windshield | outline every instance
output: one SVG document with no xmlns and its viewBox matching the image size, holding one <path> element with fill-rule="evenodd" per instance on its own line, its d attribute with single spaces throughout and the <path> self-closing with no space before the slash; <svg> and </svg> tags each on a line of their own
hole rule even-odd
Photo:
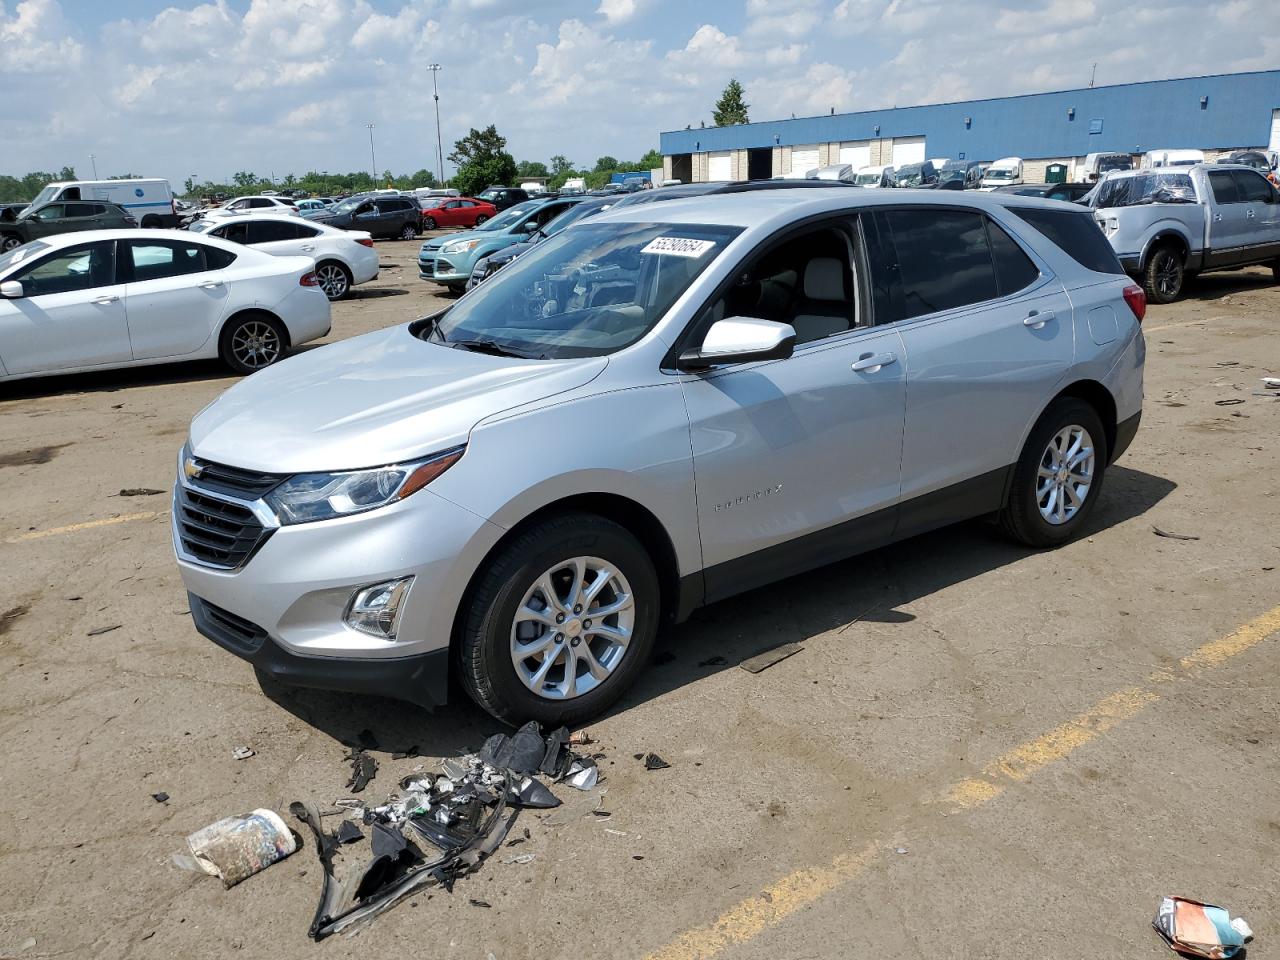
<svg viewBox="0 0 1280 960">
<path fill-rule="evenodd" d="M 956 181 L 961 181 L 966 180 L 967 168 L 944 168 L 939 174 L 939 182 L 944 183 Z"/>
<path fill-rule="evenodd" d="M 43 188 L 35 197 L 30 204 L 32 208 L 47 202 L 53 200 L 59 189 L 51 185 Z"/>
<path fill-rule="evenodd" d="M 203 219 L 192 222 L 187 229 L 191 232 L 202 233 L 210 230 L 217 225 L 215 222 Z"/>
<path fill-rule="evenodd" d="M 0 275 L 4 274 L 12 267 L 48 249 L 50 245 L 42 241 L 36 240 L 14 248 L 0 257 Z"/>
<path fill-rule="evenodd" d="M 1120 155 L 1118 156 L 1108 156 L 1100 157 L 1097 162 L 1098 172 L 1103 173 L 1118 170 L 1128 170 L 1133 168 L 1132 158 L 1127 155 Z"/>
<path fill-rule="evenodd" d="M 989 168 L 984 175 L 984 179 L 992 181 L 1012 181 L 1015 177 L 1015 171 L 1010 168 Z"/>
<path fill-rule="evenodd" d="M 335 205 L 334 211 L 338 213 L 350 213 L 363 203 L 367 202 L 367 197 L 354 197 L 343 201 Z"/>
<path fill-rule="evenodd" d="M 538 207 L 541 201 L 526 201 L 510 207 L 474 229 L 481 231 L 502 231 L 512 226 L 526 217 L 530 212 Z M 483 192 L 480 196 L 484 196 Z"/>
<path fill-rule="evenodd" d="M 440 207 L 449 201 L 450 198 L 444 197 L 433 197 L 429 198 L 421 198 L 419 201 L 420 207 L 424 209 L 431 209 Z"/>
<path fill-rule="evenodd" d="M 476 348 L 535 358 L 557 359 L 606 355 L 636 342 L 656 324 L 671 306 L 741 230 L 737 227 L 643 223 L 595 223 L 583 225 L 537 246 L 461 300 L 421 336 L 434 342 L 452 343 L 474 341 Z"/>
<path fill-rule="evenodd" d="M 896 179 L 899 186 L 906 186 L 908 187 L 918 185 L 922 182 L 925 172 L 923 164 L 911 164 L 898 169 Z"/>
<path fill-rule="evenodd" d="M 854 182 L 861 185 L 879 183 L 881 179 L 881 173 L 859 173 Z"/>
<path fill-rule="evenodd" d="M 1093 193 L 1093 205 L 1100 208 L 1110 208 L 1155 203 L 1194 203 L 1197 199 L 1194 186 L 1189 173 L 1151 172 L 1131 176 L 1115 177 L 1102 182 Z"/>
<path fill-rule="evenodd" d="M 477 198 L 482 200 L 491 201 L 501 195 L 502 191 L 495 189 L 487 189 L 478 194 L 477 193 Z"/>
</svg>

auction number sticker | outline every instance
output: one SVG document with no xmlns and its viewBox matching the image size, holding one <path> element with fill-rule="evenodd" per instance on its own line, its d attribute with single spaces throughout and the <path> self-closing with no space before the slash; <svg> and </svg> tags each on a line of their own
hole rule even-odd
<svg viewBox="0 0 1280 960">
<path fill-rule="evenodd" d="M 709 240 L 675 237 L 658 237 L 653 240 L 642 249 L 641 254 L 659 254 L 695 258 L 699 257 L 715 247 L 715 242 Z"/>
</svg>

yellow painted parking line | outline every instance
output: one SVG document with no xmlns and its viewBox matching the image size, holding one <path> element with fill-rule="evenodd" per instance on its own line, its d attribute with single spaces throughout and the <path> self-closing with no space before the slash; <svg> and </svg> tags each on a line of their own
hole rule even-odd
<svg viewBox="0 0 1280 960">
<path fill-rule="evenodd" d="M 5 539 L 4 543 L 13 544 L 78 532 L 85 530 L 143 520 L 147 520 L 164 515 L 165 511 L 145 511 L 78 523 L 65 526 L 29 532 Z"/>
<path fill-rule="evenodd" d="M 1199 647 L 1179 661 L 1180 671 L 1159 671 L 1149 676 L 1147 686 L 1130 686 L 1105 697 L 1094 706 L 1048 732 L 1011 749 L 982 767 L 981 776 L 960 779 L 944 791 L 942 800 L 950 806 L 964 810 L 977 809 L 999 796 L 1010 786 L 1059 761 L 1134 716 L 1162 697 L 1152 686 L 1184 679 L 1227 662 L 1280 630 L 1280 605 L 1244 624 L 1231 633 Z M 709 925 L 683 933 L 667 945 L 647 955 L 646 960 L 708 960 L 729 947 L 746 942 L 862 874 L 888 844 L 872 843 L 857 854 L 840 854 L 828 864 L 796 870 L 726 911 Z"/>
</svg>

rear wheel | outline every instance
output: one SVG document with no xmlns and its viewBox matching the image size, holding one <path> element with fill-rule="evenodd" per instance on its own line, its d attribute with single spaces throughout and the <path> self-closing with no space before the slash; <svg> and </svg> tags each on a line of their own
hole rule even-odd
<svg viewBox="0 0 1280 960">
<path fill-rule="evenodd" d="M 647 552 L 627 530 L 609 520 L 591 514 L 568 514 L 539 522 L 509 543 L 486 565 L 468 599 L 459 639 L 460 675 L 469 694 L 484 710 L 513 725 L 532 719 L 551 727 L 580 722 L 605 710 L 631 685 L 648 661 L 657 630 L 660 609 L 659 580 Z"/>
<path fill-rule="evenodd" d="M 437 224 L 433 217 L 428 216 L 423 218 L 422 224 L 424 230 L 433 230 L 437 229 Z"/>
<path fill-rule="evenodd" d="M 999 517 L 1002 528 L 1009 536 L 1031 547 L 1056 547 L 1074 538 L 1087 520 L 1099 496 L 1109 454 L 1104 427 L 1095 409 L 1084 400 L 1064 396 L 1051 404 L 1034 427 L 1015 467 L 1008 500 Z"/>
<path fill-rule="evenodd" d="M 401 240 L 412 240 L 417 236 L 418 232 L 411 223 L 405 223 L 401 230 L 399 235 Z"/>
<path fill-rule="evenodd" d="M 481 214 L 476 217 L 475 221 L 475 225 L 478 226 L 486 222 L 489 218 L 487 215 Z"/>
<path fill-rule="evenodd" d="M 1185 268 L 1180 250 L 1168 244 L 1156 248 L 1149 257 L 1143 276 L 1145 292 L 1149 301 L 1160 304 L 1173 303 L 1180 296 L 1185 276 Z"/>
<path fill-rule="evenodd" d="M 247 375 L 269 366 L 284 357 L 286 349 L 287 338 L 284 328 L 276 319 L 265 314 L 247 313 L 232 318 L 224 328 L 220 341 L 220 354 L 224 362 L 235 372 Z"/>
<path fill-rule="evenodd" d="M 159 217 L 152 215 L 143 216 L 141 223 L 141 227 L 146 228 L 157 228 L 161 226 L 161 223 Z"/>
<path fill-rule="evenodd" d="M 11 234 L 6 234 L 0 240 L 0 252 L 7 252 L 23 244 L 23 240 L 19 237 Z"/>
<path fill-rule="evenodd" d="M 330 301 L 341 300 L 349 294 L 353 279 L 345 265 L 335 261 L 323 261 L 317 265 L 315 272 L 320 282 L 320 286 Z"/>
</svg>

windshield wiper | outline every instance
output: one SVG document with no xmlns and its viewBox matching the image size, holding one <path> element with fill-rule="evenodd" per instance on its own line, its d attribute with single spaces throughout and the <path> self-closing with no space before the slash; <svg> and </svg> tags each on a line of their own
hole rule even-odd
<svg viewBox="0 0 1280 960">
<path fill-rule="evenodd" d="M 476 338 L 468 340 L 447 340 L 448 344 L 453 347 L 496 356 L 503 356 L 524 359 L 535 359 L 542 360 L 546 359 L 546 355 L 519 350 L 487 338 Z"/>
</svg>

